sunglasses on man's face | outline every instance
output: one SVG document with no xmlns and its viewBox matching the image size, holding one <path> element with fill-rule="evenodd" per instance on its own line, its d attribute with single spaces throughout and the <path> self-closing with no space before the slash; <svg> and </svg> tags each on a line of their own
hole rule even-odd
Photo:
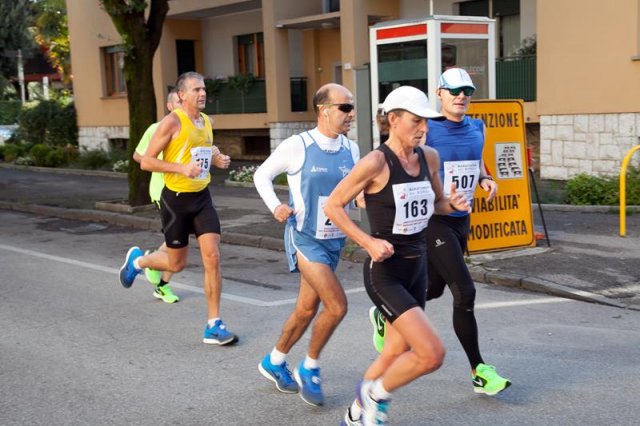
<svg viewBox="0 0 640 426">
<path fill-rule="evenodd" d="M 466 96 L 472 96 L 475 91 L 475 89 L 471 87 L 459 87 L 459 88 L 452 89 L 454 88 L 444 90 L 448 90 L 450 94 L 454 96 L 458 96 L 461 92 Z"/>
<path fill-rule="evenodd" d="M 325 104 L 317 105 L 319 106 L 337 106 L 340 111 L 347 114 L 354 110 L 354 105 L 349 103 L 329 103 Z"/>
</svg>

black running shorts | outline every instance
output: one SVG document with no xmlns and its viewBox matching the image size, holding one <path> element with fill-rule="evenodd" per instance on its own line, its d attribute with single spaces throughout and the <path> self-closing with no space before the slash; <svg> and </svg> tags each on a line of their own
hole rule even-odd
<svg viewBox="0 0 640 426">
<path fill-rule="evenodd" d="M 408 310 L 418 306 L 424 309 L 425 305 L 427 274 L 427 263 L 425 255 L 419 257 L 409 258 L 394 256 L 382 262 L 372 262 L 370 258 L 366 259 L 364 265 L 364 280 L 365 288 L 370 298 L 390 323 L 394 322 L 398 317 Z"/>
<path fill-rule="evenodd" d="M 221 230 L 219 218 L 212 201 L 208 188 L 198 192 L 187 192 L 177 193 L 165 187 L 162 192 L 161 199 L 161 216 L 166 245 L 171 248 L 181 248 L 188 245 L 189 234 L 193 233 L 198 237 L 203 234 L 212 233 L 220 234 Z"/>
</svg>

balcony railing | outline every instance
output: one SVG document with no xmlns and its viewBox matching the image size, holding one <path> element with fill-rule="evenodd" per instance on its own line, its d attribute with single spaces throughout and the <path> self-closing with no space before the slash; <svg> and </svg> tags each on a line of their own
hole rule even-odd
<svg viewBox="0 0 640 426">
<path fill-rule="evenodd" d="M 496 58 L 496 95 L 497 99 L 522 99 L 525 101 L 536 101 L 536 55 L 527 55 L 529 56 L 510 57 Z"/>
<path fill-rule="evenodd" d="M 204 111 L 207 114 L 232 114 L 263 113 L 267 112 L 266 97 L 266 84 L 264 79 L 257 79 L 251 84 L 247 93 L 243 93 L 230 87 L 228 82 L 220 82 L 214 93 L 208 93 L 206 107 Z M 307 111 L 307 79 L 303 77 L 301 78 L 291 78 L 291 99 L 292 111 Z"/>
<path fill-rule="evenodd" d="M 208 93 L 207 105 L 204 112 L 208 114 L 232 114 L 255 113 L 262 113 L 266 112 L 266 89 L 265 80 L 254 80 L 247 93 L 243 93 L 230 87 L 228 82 L 220 82 L 216 93 Z"/>
</svg>

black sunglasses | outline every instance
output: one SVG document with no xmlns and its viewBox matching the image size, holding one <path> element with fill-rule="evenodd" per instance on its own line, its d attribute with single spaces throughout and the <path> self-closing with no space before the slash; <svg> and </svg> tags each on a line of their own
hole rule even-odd
<svg viewBox="0 0 640 426">
<path fill-rule="evenodd" d="M 450 94 L 454 96 L 458 96 L 461 92 L 463 92 L 465 96 L 472 96 L 475 91 L 475 89 L 471 87 L 461 87 L 457 88 L 447 88 L 444 90 L 448 90 Z"/>
<path fill-rule="evenodd" d="M 317 106 L 337 106 L 340 111 L 347 114 L 354 110 L 354 105 L 349 103 L 329 103 L 325 104 L 321 104 Z"/>
</svg>

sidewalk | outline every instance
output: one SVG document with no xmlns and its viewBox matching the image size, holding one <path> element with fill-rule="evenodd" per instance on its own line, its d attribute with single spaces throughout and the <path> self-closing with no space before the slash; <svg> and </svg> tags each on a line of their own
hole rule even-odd
<svg viewBox="0 0 640 426">
<path fill-rule="evenodd" d="M 472 255 L 467 259 L 475 282 L 519 288 L 623 308 L 640 309 L 640 215 L 637 208 L 630 209 L 627 215 L 626 238 L 619 237 L 619 215 L 605 207 L 582 207 L 558 205 L 543 205 L 543 211 L 549 233 L 551 247 L 543 240 L 538 241 L 538 247 Z M 116 173 L 16 167 L 0 163 L 0 209 L 4 209 L 75 220 L 105 222 L 114 225 L 160 232 L 160 222 L 156 211 L 147 207 L 133 212 L 111 211 L 96 208 L 96 202 L 112 201 L 125 199 L 128 192 L 126 175 Z M 221 220 L 223 243 L 258 247 L 274 250 L 282 250 L 283 225 L 276 222 L 253 188 L 224 186 L 224 175 L 215 176 L 210 189 Z M 367 253 L 353 245 L 349 245 L 342 256 L 346 261 L 361 262 Z M 538 206 L 533 205 L 535 230 L 543 232 Z M 123 210 L 126 206 L 115 203 L 106 203 L 112 210 Z M 277 191 L 283 201 L 287 199 L 287 191 Z"/>
</svg>

